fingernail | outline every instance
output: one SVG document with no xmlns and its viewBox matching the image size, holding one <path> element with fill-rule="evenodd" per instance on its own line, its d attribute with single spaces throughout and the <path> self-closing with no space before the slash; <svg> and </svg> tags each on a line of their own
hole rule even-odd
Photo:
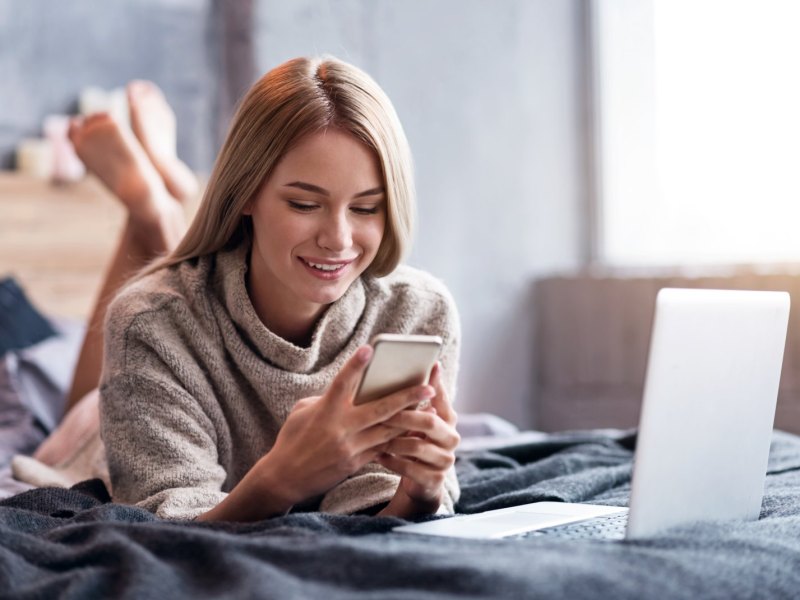
<svg viewBox="0 0 800 600">
<path fill-rule="evenodd" d="M 357 354 L 357 358 L 359 362 L 363 364 L 368 362 L 370 360 L 373 351 L 371 346 L 365 345 L 358 349 Z"/>
<path fill-rule="evenodd" d="M 414 392 L 416 399 L 421 400 L 432 398 L 435 394 L 434 389 L 430 386 L 426 386 Z"/>
<path fill-rule="evenodd" d="M 433 367 L 431 374 L 431 379 L 433 380 L 437 379 L 440 375 L 441 369 L 441 364 L 438 360 Z"/>
</svg>

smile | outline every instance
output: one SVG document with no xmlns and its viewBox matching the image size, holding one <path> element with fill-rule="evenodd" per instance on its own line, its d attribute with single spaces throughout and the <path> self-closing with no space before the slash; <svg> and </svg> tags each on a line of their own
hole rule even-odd
<svg viewBox="0 0 800 600">
<path fill-rule="evenodd" d="M 310 273 L 319 278 L 327 280 L 338 279 L 345 272 L 352 261 L 340 262 L 319 262 L 307 260 L 303 258 L 298 258 Z"/>
<path fill-rule="evenodd" d="M 314 268 L 319 269 L 325 271 L 335 271 L 343 268 L 346 264 L 323 264 L 319 263 L 307 262 L 308 265 Z"/>
</svg>

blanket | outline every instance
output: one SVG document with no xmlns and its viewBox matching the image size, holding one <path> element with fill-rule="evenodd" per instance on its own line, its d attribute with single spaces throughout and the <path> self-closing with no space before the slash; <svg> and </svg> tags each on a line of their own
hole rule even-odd
<svg viewBox="0 0 800 600">
<path fill-rule="evenodd" d="M 800 585 L 800 437 L 775 432 L 761 516 L 756 522 L 694 523 L 637 541 L 566 540 L 543 537 L 482 541 L 414 536 L 390 531 L 403 519 L 297 513 L 252 524 L 173 523 L 160 520 L 144 510 L 112 503 L 98 479 L 67 489 L 35 489 L 0 502 L 0 597 L 131 598 L 263 597 L 268 598 L 653 598 L 797 598 Z M 636 436 L 587 432 L 547 436 L 543 439 L 460 455 L 457 466 L 463 492 L 457 512 L 468 513 L 542 500 L 581 501 L 624 506 L 629 496 L 632 452 Z"/>
</svg>

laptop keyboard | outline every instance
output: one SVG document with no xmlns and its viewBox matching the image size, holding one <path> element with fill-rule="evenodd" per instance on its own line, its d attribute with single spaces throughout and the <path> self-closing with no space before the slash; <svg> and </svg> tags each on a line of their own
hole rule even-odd
<svg viewBox="0 0 800 600">
<path fill-rule="evenodd" d="M 627 513 L 603 517 L 598 517 L 576 523 L 562 525 L 550 528 L 531 531 L 512 537 L 521 538 L 528 538 L 545 536 L 563 539 L 581 539 L 585 538 L 618 539 L 624 538 L 628 515 Z"/>
</svg>

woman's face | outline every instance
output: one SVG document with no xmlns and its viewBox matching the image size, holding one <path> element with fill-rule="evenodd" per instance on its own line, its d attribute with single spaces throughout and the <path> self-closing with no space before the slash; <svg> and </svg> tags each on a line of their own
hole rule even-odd
<svg viewBox="0 0 800 600">
<path fill-rule="evenodd" d="M 355 279 L 365 271 L 376 255 L 384 233 L 386 214 L 386 200 L 380 163 L 375 153 L 351 134 L 335 127 L 322 132 L 306 136 L 280 160 L 274 171 L 244 211 L 252 217 L 254 237 L 249 276 L 249 284 L 256 308 L 276 318 L 318 316 L 326 306 L 340 298 Z"/>
</svg>

